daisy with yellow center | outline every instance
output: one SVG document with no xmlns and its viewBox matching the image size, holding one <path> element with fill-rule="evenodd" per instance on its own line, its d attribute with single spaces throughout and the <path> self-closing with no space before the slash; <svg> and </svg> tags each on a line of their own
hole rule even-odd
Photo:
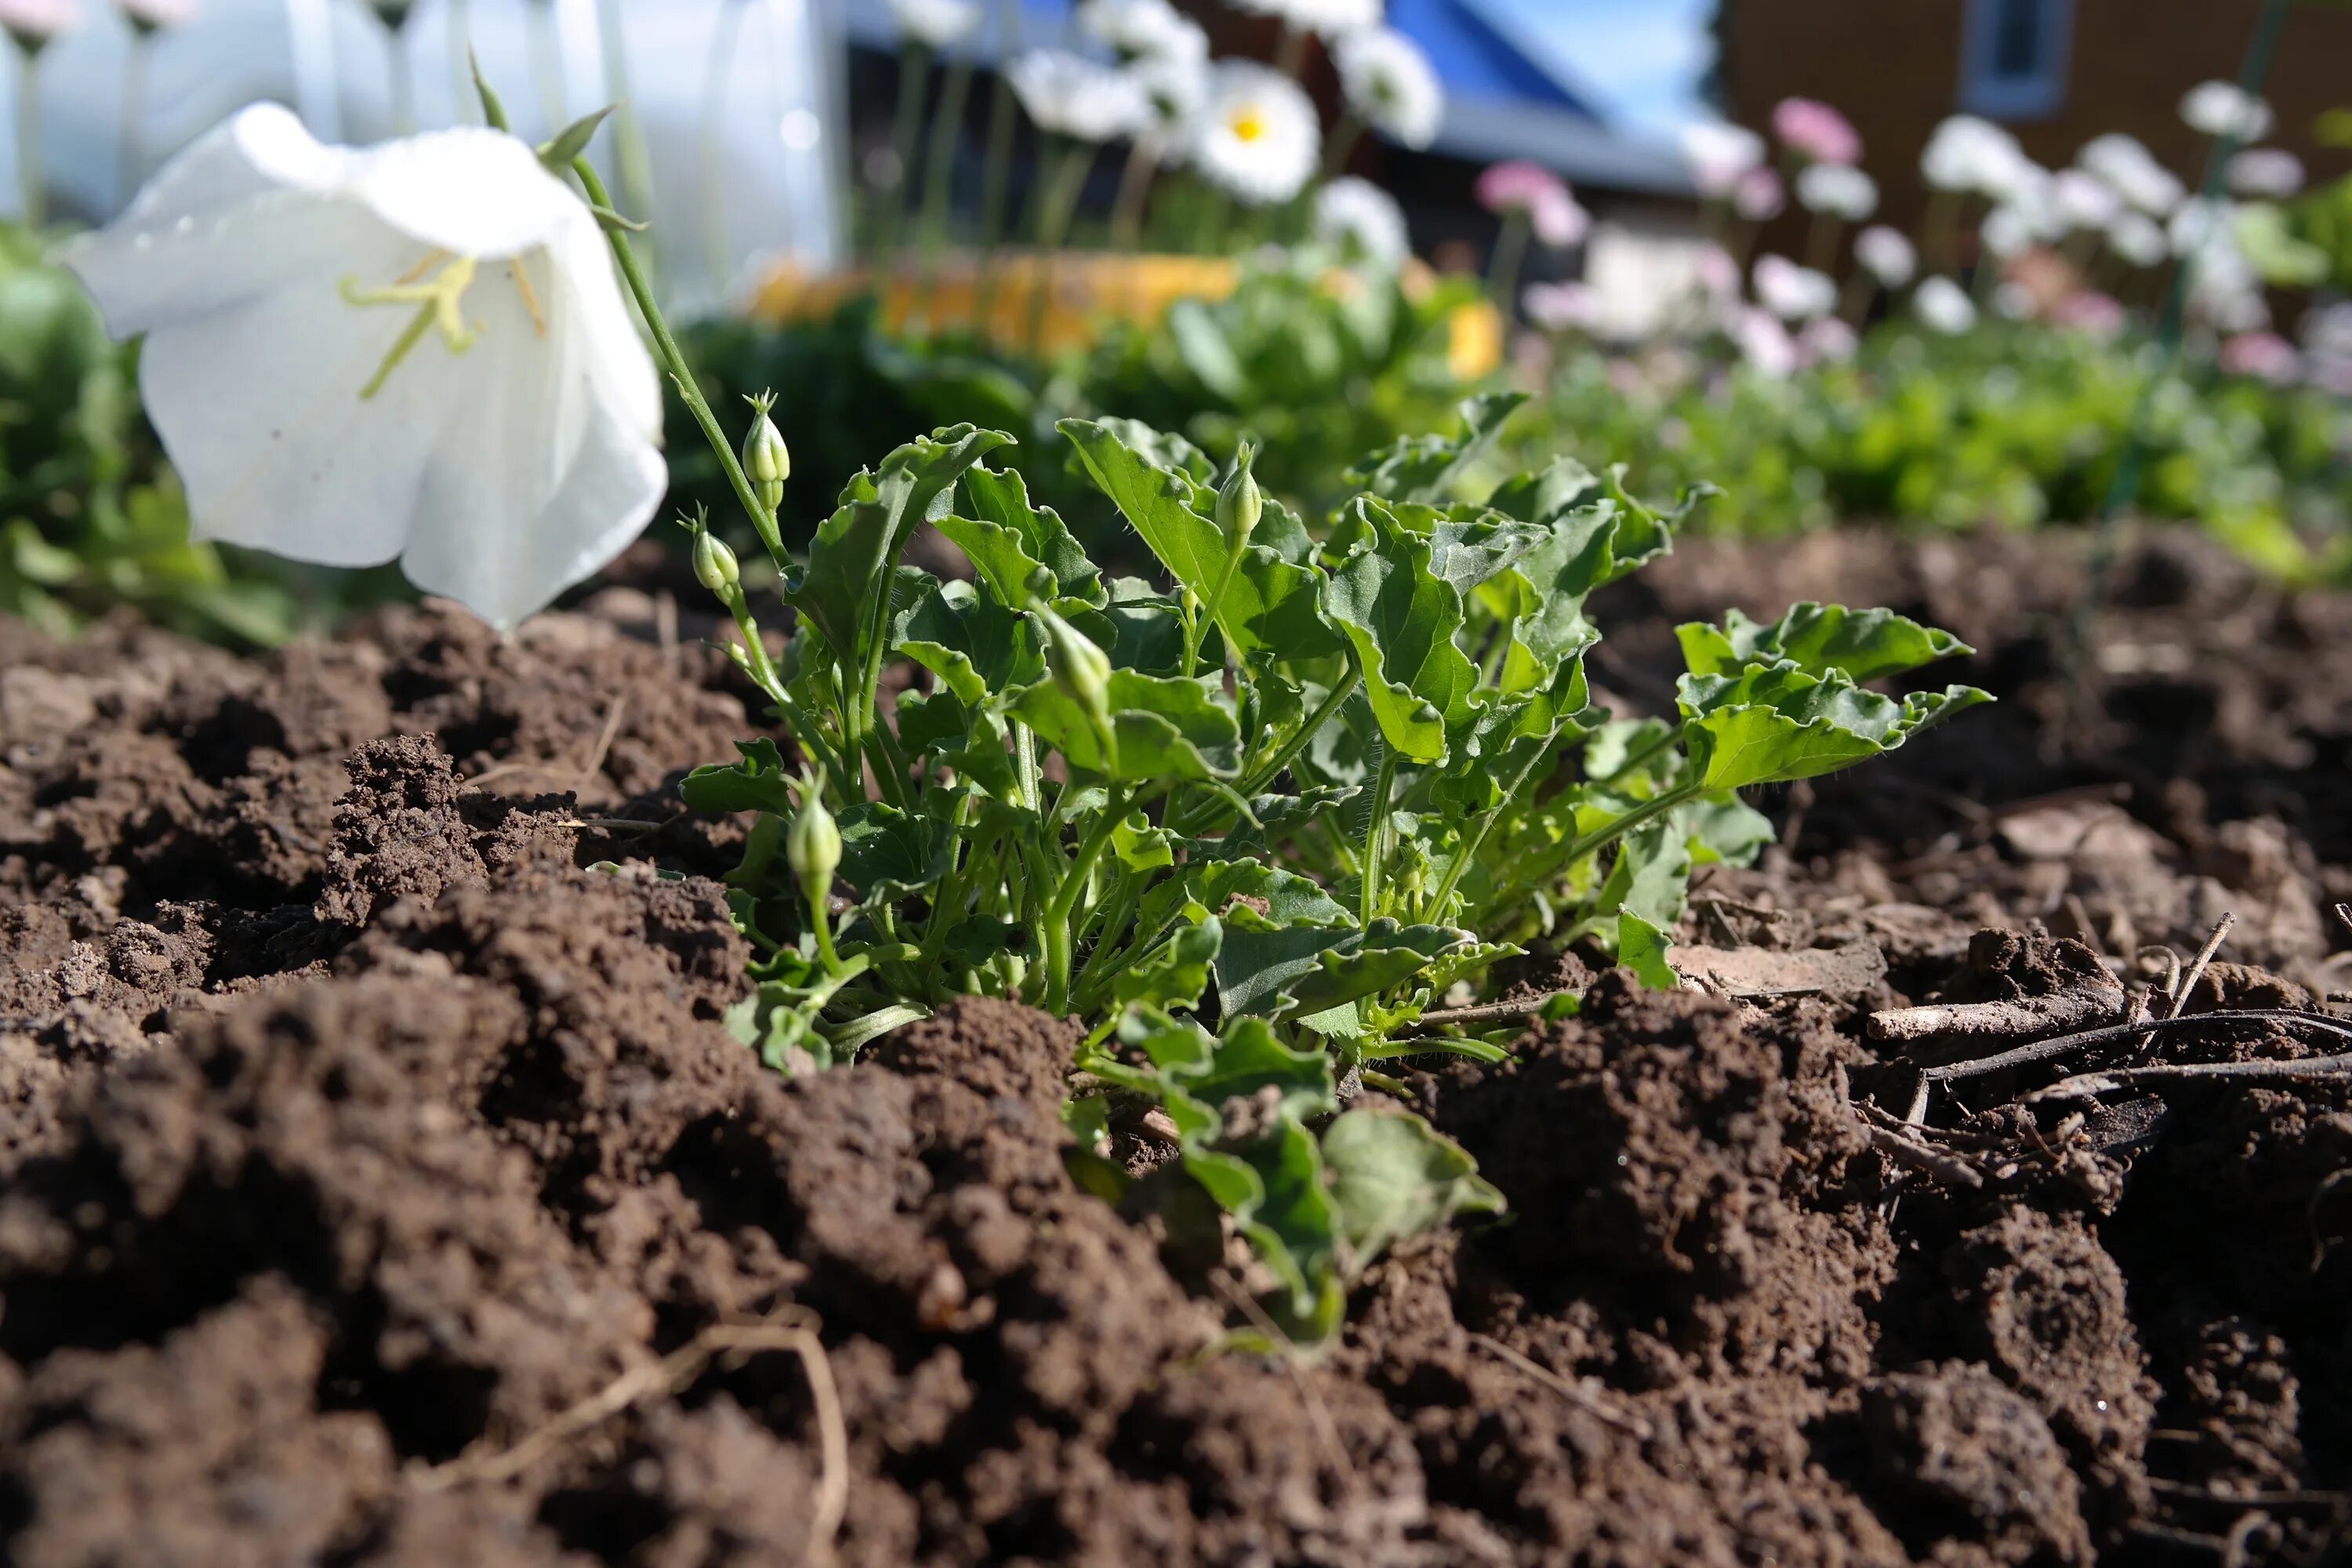
<svg viewBox="0 0 2352 1568">
<path fill-rule="evenodd" d="M 1320 128 L 1314 104 L 1294 80 L 1280 73 L 1249 61 L 1220 64 L 1213 73 L 1205 111 L 1198 122 L 1191 152 L 1192 162 L 1204 178 L 1241 204 L 1262 206 L 1287 202 L 1297 195 L 1316 172 L 1320 152 Z"/>
</svg>

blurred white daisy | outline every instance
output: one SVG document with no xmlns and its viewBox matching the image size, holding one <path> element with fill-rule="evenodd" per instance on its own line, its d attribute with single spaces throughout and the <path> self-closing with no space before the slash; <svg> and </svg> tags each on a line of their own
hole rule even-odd
<svg viewBox="0 0 2352 1568">
<path fill-rule="evenodd" d="M 1774 379 L 1784 379 L 1797 369 L 1801 360 L 1798 345 L 1780 321 L 1769 310 L 1744 307 L 1737 311 L 1727 325 L 1728 334 L 1748 365 L 1758 373 Z"/>
<path fill-rule="evenodd" d="M 1139 133 L 1151 122 L 1152 113 L 1142 89 L 1128 73 L 1065 49 L 1036 49 L 1013 59 L 1006 77 L 1025 111 L 1040 130 L 1097 144 Z"/>
<path fill-rule="evenodd" d="M 1910 240 L 1899 231 L 1885 226 L 1874 226 L 1857 235 L 1853 245 L 1857 262 L 1885 288 L 1901 288 L 1916 273 L 1917 253 Z"/>
<path fill-rule="evenodd" d="M 2024 155 L 2013 135 L 1987 121 L 1969 115 L 1951 115 L 1937 125 L 1921 156 L 1921 173 L 1929 184 L 1940 190 L 1974 193 L 1997 196 L 2008 188 Z"/>
<path fill-rule="evenodd" d="M 2240 153 L 2230 162 L 2229 183 L 2232 192 L 2243 196 L 2263 198 L 2284 198 L 2302 190 L 2306 176 L 2302 161 L 2290 152 L 2275 148 L 2257 148 Z"/>
<path fill-rule="evenodd" d="M 1349 108 L 1363 121 L 1405 147 L 1418 149 L 1427 147 L 1438 132 L 1444 107 L 1444 91 L 1433 66 L 1418 44 L 1401 32 L 1386 27 L 1372 27 L 1344 35 L 1333 47 L 1333 58 Z"/>
<path fill-rule="evenodd" d="M 0 0 L 0 30 L 8 33 L 23 49 L 36 50 L 78 24 L 79 17 L 79 0 Z"/>
<path fill-rule="evenodd" d="M 1922 282 L 1913 295 L 1912 309 L 1920 321 L 1930 329 L 1944 335 L 1958 335 L 1970 331 L 1977 322 L 1977 310 L 1966 291 L 1948 277 L 1933 276 Z"/>
<path fill-rule="evenodd" d="M 1192 164 L 1203 177 L 1235 199 L 1251 205 L 1279 204 L 1294 198 L 1316 172 L 1320 152 L 1320 126 L 1313 102 L 1294 79 L 1267 67 L 1251 61 L 1227 61 L 1213 68 L 1205 103 L 1195 121 L 1190 149 Z"/>
<path fill-rule="evenodd" d="M 2113 187 L 2083 169 L 2075 168 L 2059 171 L 2052 179 L 2051 196 L 2057 215 L 2069 228 L 2101 231 L 2111 226 L 2121 210 L 2121 199 Z"/>
<path fill-rule="evenodd" d="M 2181 182 L 2155 159 L 2144 143 L 2121 132 L 2110 132 L 2093 139 L 2077 153 L 2076 164 L 2108 185 L 2124 202 L 2143 213 L 2160 217 L 2170 212 L 2186 195 Z"/>
<path fill-rule="evenodd" d="M 1199 62 L 1207 59 L 1209 39 L 1198 23 L 1176 10 L 1170 0 L 1085 0 L 1077 8 L 1076 20 L 1082 33 L 1132 61 L 1166 58 Z"/>
<path fill-rule="evenodd" d="M 1601 295 L 1591 285 L 1579 281 L 1531 283 L 1522 292 L 1522 305 L 1528 319 L 1539 328 L 1551 331 L 1598 332 L 1604 320 Z"/>
<path fill-rule="evenodd" d="M 199 9 L 195 0 L 119 0 L 121 11 L 136 31 L 143 35 L 184 25 L 194 19 Z"/>
<path fill-rule="evenodd" d="M 1825 316 L 1809 322 L 1797 336 L 1797 346 L 1808 363 L 1844 363 L 1853 359 L 1859 349 L 1859 336 L 1847 322 L 1833 316 Z"/>
<path fill-rule="evenodd" d="M 2189 89 L 2179 104 L 2180 118 L 2193 129 L 2210 137 L 2231 137 L 2242 142 L 2256 141 L 2267 134 L 2274 121 L 2268 104 L 2227 80 L 2210 80 Z"/>
<path fill-rule="evenodd" d="M 2151 216 L 2136 210 L 2120 213 L 2107 229 L 2107 246 L 2117 256 L 2134 266 L 2147 268 L 2157 266 L 2169 255 L 2169 247 L 2164 229 Z"/>
<path fill-rule="evenodd" d="M 1329 180 L 1315 195 L 1314 231 L 1319 241 L 1391 270 L 1402 265 L 1411 254 L 1408 226 L 1401 206 L 1386 190 L 1366 180 L 1349 175 Z"/>
<path fill-rule="evenodd" d="M 1162 160 L 1180 150 L 1208 95 L 1211 71 L 1205 60 L 1170 55 L 1140 58 L 1129 66 L 1126 73 L 1142 96 L 1150 119 L 1143 131 Z"/>
<path fill-rule="evenodd" d="M 976 31 L 984 16 L 979 0 L 886 0 L 894 22 L 907 40 L 936 50 L 958 43 Z"/>
<path fill-rule="evenodd" d="M 1359 29 L 1380 26 L 1383 20 L 1383 0 L 1229 0 L 1234 8 L 1251 14 L 1272 17 L 1298 29 L 1314 31 L 1327 37 L 1336 37 Z"/>
<path fill-rule="evenodd" d="M 1763 162 L 1766 150 L 1761 137 L 1743 127 L 1727 122 L 1697 121 L 1685 126 L 1680 132 L 1681 150 L 1701 195 L 1715 199 L 1729 195 L 1741 177 Z"/>
<path fill-rule="evenodd" d="M 1759 301 L 1776 317 L 1788 321 L 1805 321 L 1832 312 L 1838 303 L 1837 284 L 1822 271 L 1800 265 L 1785 258 L 1769 254 L 1757 259 L 1751 272 Z"/>
<path fill-rule="evenodd" d="M 1799 203 L 1811 212 L 1826 213 L 1852 223 L 1869 217 L 1877 206 L 1878 192 L 1875 183 L 1861 169 L 1846 164 L 1819 162 L 1807 164 L 1796 176 L 1795 186 Z"/>
</svg>

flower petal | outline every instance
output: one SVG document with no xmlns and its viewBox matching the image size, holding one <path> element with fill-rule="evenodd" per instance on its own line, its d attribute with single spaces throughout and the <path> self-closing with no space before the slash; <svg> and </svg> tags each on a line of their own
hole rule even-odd
<svg viewBox="0 0 2352 1568">
<path fill-rule="evenodd" d="M 430 247 L 477 258 L 506 258 L 546 244 L 576 215 L 584 216 L 582 199 L 540 163 L 534 151 L 519 138 L 483 127 L 462 126 L 394 141 L 352 155 L 342 190 L 372 209 L 383 222 Z"/>
</svg>

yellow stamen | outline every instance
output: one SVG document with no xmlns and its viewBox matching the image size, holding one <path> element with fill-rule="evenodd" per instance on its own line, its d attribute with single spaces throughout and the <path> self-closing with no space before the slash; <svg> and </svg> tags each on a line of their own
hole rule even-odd
<svg viewBox="0 0 2352 1568">
<path fill-rule="evenodd" d="M 386 289 L 370 290 L 360 288 L 354 278 L 341 279 L 341 293 L 347 303 L 362 307 L 382 304 L 417 305 L 416 314 L 402 332 L 380 367 L 360 392 L 362 401 L 372 399 L 429 330 L 437 328 L 453 354 L 461 354 L 471 347 L 481 332 L 478 325 L 468 327 L 461 310 L 463 296 L 476 276 L 477 263 L 471 257 L 453 259 L 429 282 L 403 281 Z M 413 280 L 434 264 L 429 257 L 424 268 L 408 275 Z"/>
<path fill-rule="evenodd" d="M 435 248 L 415 267 L 395 279 L 395 286 L 404 287 L 415 284 L 437 265 L 448 258 L 450 253 L 444 249 Z"/>
<path fill-rule="evenodd" d="M 1229 122 L 1230 128 L 1236 138 L 1245 142 L 1254 142 L 1265 135 L 1266 126 L 1264 118 L 1254 109 L 1244 109 L 1236 113 Z"/>
<path fill-rule="evenodd" d="M 523 260 L 519 258 L 509 264 L 510 273 L 517 285 L 524 305 L 531 319 L 536 335 L 543 339 L 547 331 L 545 317 Z"/>
</svg>

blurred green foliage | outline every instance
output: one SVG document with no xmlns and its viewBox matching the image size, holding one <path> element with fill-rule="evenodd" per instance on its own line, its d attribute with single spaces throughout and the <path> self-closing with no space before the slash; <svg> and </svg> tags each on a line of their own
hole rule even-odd
<svg viewBox="0 0 2352 1568">
<path fill-rule="evenodd" d="M 884 332 L 872 300 L 856 300 L 828 320 L 776 327 L 736 321 L 705 323 L 686 332 L 684 347 L 715 407 L 740 409 L 742 397 L 772 387 L 794 464 L 780 521 L 787 542 L 805 541 L 852 473 L 882 460 L 903 432 L 967 423 L 1013 432 L 1022 443 L 1011 458 L 1039 501 L 1054 506 L 1083 540 L 1115 554 L 1116 512 L 1068 467 L 1054 428 L 1063 417 L 1131 417 L 1183 437 L 1222 464 L 1247 434 L 1261 443 L 1256 474 L 1268 489 L 1307 515 L 1319 516 L 1352 491 L 1344 473 L 1361 454 L 1403 437 L 1448 427 L 1460 399 L 1476 388 L 1455 374 L 1449 359 L 1451 311 L 1478 296 L 1471 280 L 1449 279 L 1417 297 L 1379 271 L 1334 272 L 1328 257 L 1305 249 L 1245 268 L 1235 293 L 1222 301 L 1183 300 L 1150 328 L 1114 323 L 1090 351 L 1040 364 L 951 333 L 909 342 Z M 672 388 L 669 415 L 673 511 L 707 504 L 715 518 L 734 514 L 724 479 Z"/>
<path fill-rule="evenodd" d="M 127 605 L 163 625 L 212 640 L 269 646 L 291 635 L 302 617 L 283 574 L 251 557 L 233 563 L 212 546 L 190 543 L 184 499 L 138 402 L 134 350 L 113 343 L 76 279 L 44 261 L 44 238 L 16 226 L 0 226 L 0 609 L 59 635 L 114 605 Z"/>
<path fill-rule="evenodd" d="M 1680 349 L 1617 361 L 1580 355 L 1562 363 L 1549 391 L 1514 423 L 1511 445 L 1518 453 L 1564 449 L 1594 463 L 1629 462 L 1661 496 L 1705 476 L 1726 492 L 1704 512 L 1701 529 L 1769 537 L 1854 521 L 1940 530 L 2081 522 L 2097 515 L 2153 357 L 2144 338 L 2109 340 L 2030 324 L 1989 323 L 1964 336 L 1942 337 L 1894 322 L 1871 332 L 1852 362 L 1816 366 L 1783 379 L 1705 364 Z M 2137 510 L 2146 517 L 2199 521 L 2267 570 L 2293 581 L 2342 578 L 2352 563 L 2345 525 L 2352 510 L 2352 408 L 2319 391 L 2220 375 L 2197 367 L 2158 387 L 2151 410 L 2150 452 Z"/>
</svg>

